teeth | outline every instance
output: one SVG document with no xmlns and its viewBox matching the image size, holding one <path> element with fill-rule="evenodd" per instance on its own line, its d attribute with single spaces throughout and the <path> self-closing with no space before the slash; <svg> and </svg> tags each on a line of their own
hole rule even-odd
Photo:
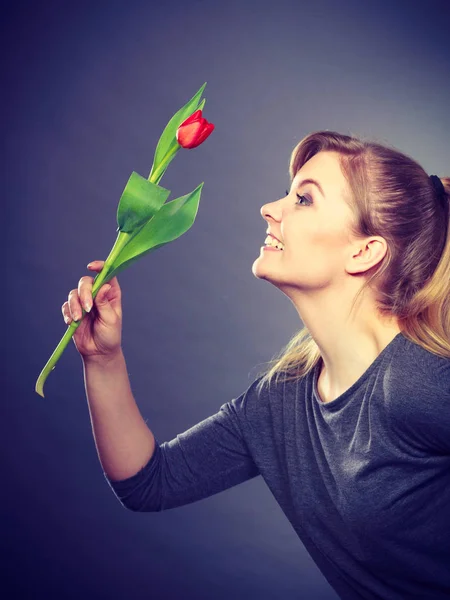
<svg viewBox="0 0 450 600">
<path fill-rule="evenodd" d="M 277 248 L 281 250 L 285 249 L 283 243 L 279 242 L 272 237 L 273 236 L 268 235 L 265 240 L 265 245 L 269 245 Z"/>
</svg>

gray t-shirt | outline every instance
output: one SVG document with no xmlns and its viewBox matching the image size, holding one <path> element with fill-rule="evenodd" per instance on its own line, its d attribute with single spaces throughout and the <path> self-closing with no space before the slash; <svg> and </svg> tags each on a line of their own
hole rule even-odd
<svg viewBox="0 0 450 600">
<path fill-rule="evenodd" d="M 104 476 L 123 506 L 134 511 L 161 511 L 194 502 L 261 475 L 313 559 L 332 587 L 344 599 L 450 599 L 450 361 L 425 350 L 399 333 L 352 386 L 335 400 L 323 404 L 318 395 L 317 385 L 320 363 L 298 382 L 279 383 L 256 394 L 257 378 L 243 394 L 220 407 L 219 411 L 170 441 L 158 444 L 148 464 L 132 477 L 117 483 Z"/>
</svg>

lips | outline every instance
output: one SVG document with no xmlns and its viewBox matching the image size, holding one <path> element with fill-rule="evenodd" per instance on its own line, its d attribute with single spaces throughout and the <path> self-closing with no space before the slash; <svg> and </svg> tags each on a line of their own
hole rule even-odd
<svg viewBox="0 0 450 600">
<path fill-rule="evenodd" d="M 275 236 L 269 231 L 267 231 L 265 232 L 276 240 L 280 242 L 281 243 L 283 243 L 282 240 L 281 240 Z"/>
</svg>

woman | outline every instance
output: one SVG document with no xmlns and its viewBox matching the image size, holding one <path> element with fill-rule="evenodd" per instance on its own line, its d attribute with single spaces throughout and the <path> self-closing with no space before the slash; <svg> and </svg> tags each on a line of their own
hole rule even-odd
<svg viewBox="0 0 450 600">
<path fill-rule="evenodd" d="M 261 474 L 318 567 L 339 595 L 346 599 L 450 598 L 450 275 L 449 210 L 450 178 L 429 177 L 419 164 L 394 149 L 327 131 L 311 133 L 294 148 L 290 164 L 291 186 L 285 197 L 263 206 L 260 212 L 268 224 L 267 234 L 279 240 L 278 249 L 262 248 L 252 268 L 253 274 L 274 284 L 292 301 L 304 325 L 271 364 L 239 397 L 221 406 L 219 411 L 169 442 L 159 444 L 143 420 L 131 392 L 121 344 L 121 291 L 116 277 L 100 289 L 92 311 L 76 331 L 73 339 L 83 359 L 87 394 L 96 444 L 106 479 L 124 507 L 134 511 L 159 511 L 192 503 Z M 89 309 L 93 277 L 82 277 L 62 308 L 67 323 Z M 94 261 L 92 271 L 102 271 L 103 261 Z"/>
</svg>

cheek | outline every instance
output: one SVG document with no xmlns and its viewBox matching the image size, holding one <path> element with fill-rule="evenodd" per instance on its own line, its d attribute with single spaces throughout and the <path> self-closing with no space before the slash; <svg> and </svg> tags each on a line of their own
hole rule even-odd
<svg viewBox="0 0 450 600">
<path fill-rule="evenodd" d="M 301 265 L 301 271 L 311 271 L 317 274 L 335 270 L 335 268 L 340 268 L 342 262 L 343 252 L 347 245 L 347 240 L 342 231 L 335 228 L 313 227 L 302 226 L 301 232 L 298 227 L 296 232 L 286 232 L 286 240 L 289 240 L 285 252 L 285 257 L 297 265 Z"/>
<path fill-rule="evenodd" d="M 335 222 L 328 222 L 319 227 L 309 230 L 307 234 L 309 243 L 320 249 L 321 248 L 330 251 L 335 251 L 343 248 L 348 242 L 344 229 L 340 225 Z"/>
<path fill-rule="evenodd" d="M 310 219 L 308 214 L 304 214 L 293 222 L 287 223 L 282 233 L 282 239 L 285 240 L 289 253 L 296 254 L 303 252 L 313 252 L 317 255 L 324 253 L 330 257 L 330 253 L 340 250 L 347 245 L 348 240 L 345 234 L 345 228 L 342 222 L 342 215 L 334 213 L 330 213 L 325 218 L 316 216 Z"/>
</svg>

